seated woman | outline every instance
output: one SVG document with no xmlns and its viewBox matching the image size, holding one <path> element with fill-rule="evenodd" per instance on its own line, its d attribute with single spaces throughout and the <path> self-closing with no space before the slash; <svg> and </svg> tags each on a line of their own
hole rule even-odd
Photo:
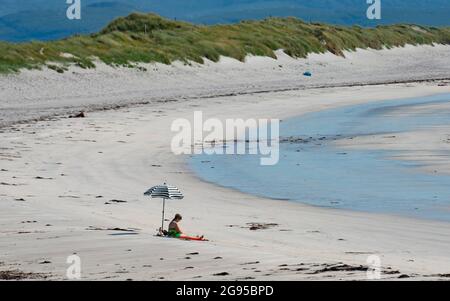
<svg viewBox="0 0 450 301">
<path fill-rule="evenodd" d="M 182 231 L 179 225 L 179 223 L 182 219 L 181 215 L 177 213 L 172 221 L 170 222 L 169 227 L 168 236 L 171 237 L 183 239 L 192 240 L 205 240 L 203 235 L 194 237 L 185 235 Z"/>
</svg>

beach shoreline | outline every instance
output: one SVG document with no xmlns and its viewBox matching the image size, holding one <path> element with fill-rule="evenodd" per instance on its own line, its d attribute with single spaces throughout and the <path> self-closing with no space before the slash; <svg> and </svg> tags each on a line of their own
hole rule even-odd
<svg viewBox="0 0 450 301">
<path fill-rule="evenodd" d="M 96 69 L 82 69 L 72 65 L 63 75 L 50 69 L 36 70 L 22 70 L 19 74 L 0 75 L 0 128 L 18 123 L 38 121 L 72 114 L 85 111 L 125 108 L 138 105 L 152 105 L 157 103 L 182 102 L 199 98 L 210 99 L 216 97 L 290 91 L 303 91 L 309 89 L 394 84 L 404 84 L 420 82 L 440 82 L 443 86 L 450 83 L 450 69 L 448 65 L 450 45 L 435 45 L 417 46 L 407 45 L 384 50 L 360 49 L 353 51 L 344 51 L 344 58 L 330 53 L 318 54 L 311 54 L 305 59 L 295 59 L 287 55 L 281 50 L 276 51 L 277 59 L 248 55 L 244 63 L 227 57 L 222 57 L 217 64 L 206 59 L 204 64 L 175 62 L 170 65 L 155 63 L 138 65 L 148 71 L 130 68 L 116 68 L 97 62 Z M 304 71 L 312 72 L 312 77 L 303 76 Z"/>
<path fill-rule="evenodd" d="M 420 218 L 450 221 L 450 216 L 446 210 L 448 206 L 450 178 L 448 174 L 450 138 L 448 129 L 450 93 L 424 97 L 403 98 L 395 100 L 377 101 L 322 110 L 283 120 L 280 124 L 280 138 L 279 151 L 273 150 L 272 158 L 280 158 L 273 166 L 262 165 L 261 159 L 266 156 L 242 154 L 231 156 L 221 155 L 224 148 L 233 150 L 235 144 L 231 138 L 213 147 L 205 143 L 205 152 L 189 159 L 189 166 L 203 179 L 212 183 L 262 197 L 284 200 L 296 201 L 319 206 L 369 212 L 382 212 Z M 243 138 L 237 133 L 238 148 L 245 143 L 249 149 L 257 149 L 256 143 L 242 130 Z M 218 151 L 220 154 L 210 155 L 211 151 Z M 214 141 L 222 141 L 221 137 Z"/>
<path fill-rule="evenodd" d="M 170 123 L 177 118 L 192 118 L 193 111 L 201 109 L 205 117 L 228 118 L 286 118 L 335 107 L 382 100 L 423 96 L 450 92 L 450 86 L 440 81 L 387 85 L 328 88 L 222 96 L 208 99 L 198 98 L 175 102 L 157 102 L 114 110 L 88 111 L 86 118 L 63 118 L 15 125 L 2 130 L 2 169 L 0 176 L 2 187 L 0 207 L 1 217 L 0 249 L 2 253 L 0 270 L 15 270 L 42 275 L 47 279 L 66 280 L 67 257 L 74 254 L 82 258 L 82 280 L 365 280 L 369 255 L 377 255 L 381 261 L 382 279 L 445 279 L 449 271 L 450 223 L 315 207 L 297 203 L 259 198 L 202 181 L 186 166 L 186 157 L 173 155 L 170 150 Z M 191 234 L 205 234 L 209 242 L 190 242 L 154 237 L 160 221 L 161 205 L 159 201 L 146 199 L 142 194 L 147 188 L 166 181 L 179 187 L 186 197 L 183 201 L 172 201 L 167 204 L 167 218 L 178 212 L 184 214 L 183 227 Z M 255 224 L 259 230 L 249 230 Z"/>
</svg>

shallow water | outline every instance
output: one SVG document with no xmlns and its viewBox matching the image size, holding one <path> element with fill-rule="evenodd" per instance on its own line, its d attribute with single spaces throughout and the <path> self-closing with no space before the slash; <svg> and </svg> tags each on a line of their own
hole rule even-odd
<svg viewBox="0 0 450 301">
<path fill-rule="evenodd" d="M 396 133 L 416 130 L 438 125 L 450 125 L 450 107 L 421 110 L 414 110 L 423 105 L 450 103 L 450 94 L 418 98 L 386 101 L 342 107 L 308 114 L 287 120 L 280 124 L 280 138 L 292 137 L 303 138 L 303 141 L 280 143 L 280 159 L 278 164 L 273 166 L 260 166 L 260 156 L 250 155 L 196 155 L 189 159 L 189 166 L 204 180 L 252 194 L 276 199 L 296 201 L 318 206 L 403 215 L 422 218 L 450 221 L 450 176 L 427 173 L 417 168 L 421 165 L 416 162 L 390 159 L 395 155 L 399 155 L 399 151 L 372 150 L 351 150 L 338 147 L 334 142 L 339 139 L 350 139 L 355 136 L 379 134 L 395 135 Z"/>
</svg>

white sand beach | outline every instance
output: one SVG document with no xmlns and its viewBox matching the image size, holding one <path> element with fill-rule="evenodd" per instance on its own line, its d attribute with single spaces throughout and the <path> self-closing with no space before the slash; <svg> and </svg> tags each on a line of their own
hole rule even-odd
<svg viewBox="0 0 450 301">
<path fill-rule="evenodd" d="M 172 121 L 178 117 L 192 119 L 194 110 L 202 110 L 206 118 L 287 118 L 329 108 L 372 101 L 450 93 L 450 46 L 409 47 L 390 50 L 360 50 L 343 58 L 325 54 L 302 60 L 293 60 L 283 55 L 277 60 L 252 56 L 245 64 L 225 58 L 218 64 L 209 63 L 205 66 L 156 65 L 148 72 L 102 66 L 92 70 L 72 69 L 64 75 L 49 71 L 25 71 L 21 74 L 0 77 L 1 122 L 4 126 L 0 131 L 0 271 L 19 271 L 30 274 L 25 277 L 66 280 L 67 256 L 75 254 L 81 258 L 82 280 L 350 280 L 366 280 L 367 256 L 376 255 L 381 259 L 382 279 L 446 279 L 450 273 L 450 223 L 386 215 L 323 208 L 252 196 L 201 181 L 186 167 L 186 157 L 173 155 L 170 148 Z M 160 223 L 162 201 L 143 197 L 146 188 L 166 181 L 179 187 L 185 195 L 185 200 L 167 202 L 167 219 L 179 212 L 184 216 L 182 226 L 189 234 L 204 234 L 210 242 L 191 242 L 154 236 Z M 407 143 L 422 144 L 424 135 L 410 135 Z M 86 110 L 87 118 L 66 118 L 70 113 Z M 433 156 L 434 143 L 422 153 L 422 157 Z M 266 225 L 267 229 L 249 230 L 251 223 Z M 302 75 L 307 69 L 314 73 L 311 79 Z M 450 172 L 448 164 L 440 169 Z M 449 135 L 445 130 L 438 135 Z"/>
</svg>

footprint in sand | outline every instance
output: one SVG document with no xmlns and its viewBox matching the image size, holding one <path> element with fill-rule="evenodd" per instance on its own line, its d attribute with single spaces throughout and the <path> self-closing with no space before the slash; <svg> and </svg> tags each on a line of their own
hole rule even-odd
<svg viewBox="0 0 450 301">
<path fill-rule="evenodd" d="M 214 276 L 224 276 L 231 275 L 227 272 L 222 272 L 218 273 L 212 275 Z"/>
<path fill-rule="evenodd" d="M 36 176 L 35 179 L 44 180 L 53 180 L 53 178 L 49 177 L 48 178 L 40 176 Z"/>
<path fill-rule="evenodd" d="M 256 261 L 252 262 L 248 262 L 240 264 L 241 265 L 249 265 L 258 264 L 261 262 L 259 261 Z"/>
</svg>

